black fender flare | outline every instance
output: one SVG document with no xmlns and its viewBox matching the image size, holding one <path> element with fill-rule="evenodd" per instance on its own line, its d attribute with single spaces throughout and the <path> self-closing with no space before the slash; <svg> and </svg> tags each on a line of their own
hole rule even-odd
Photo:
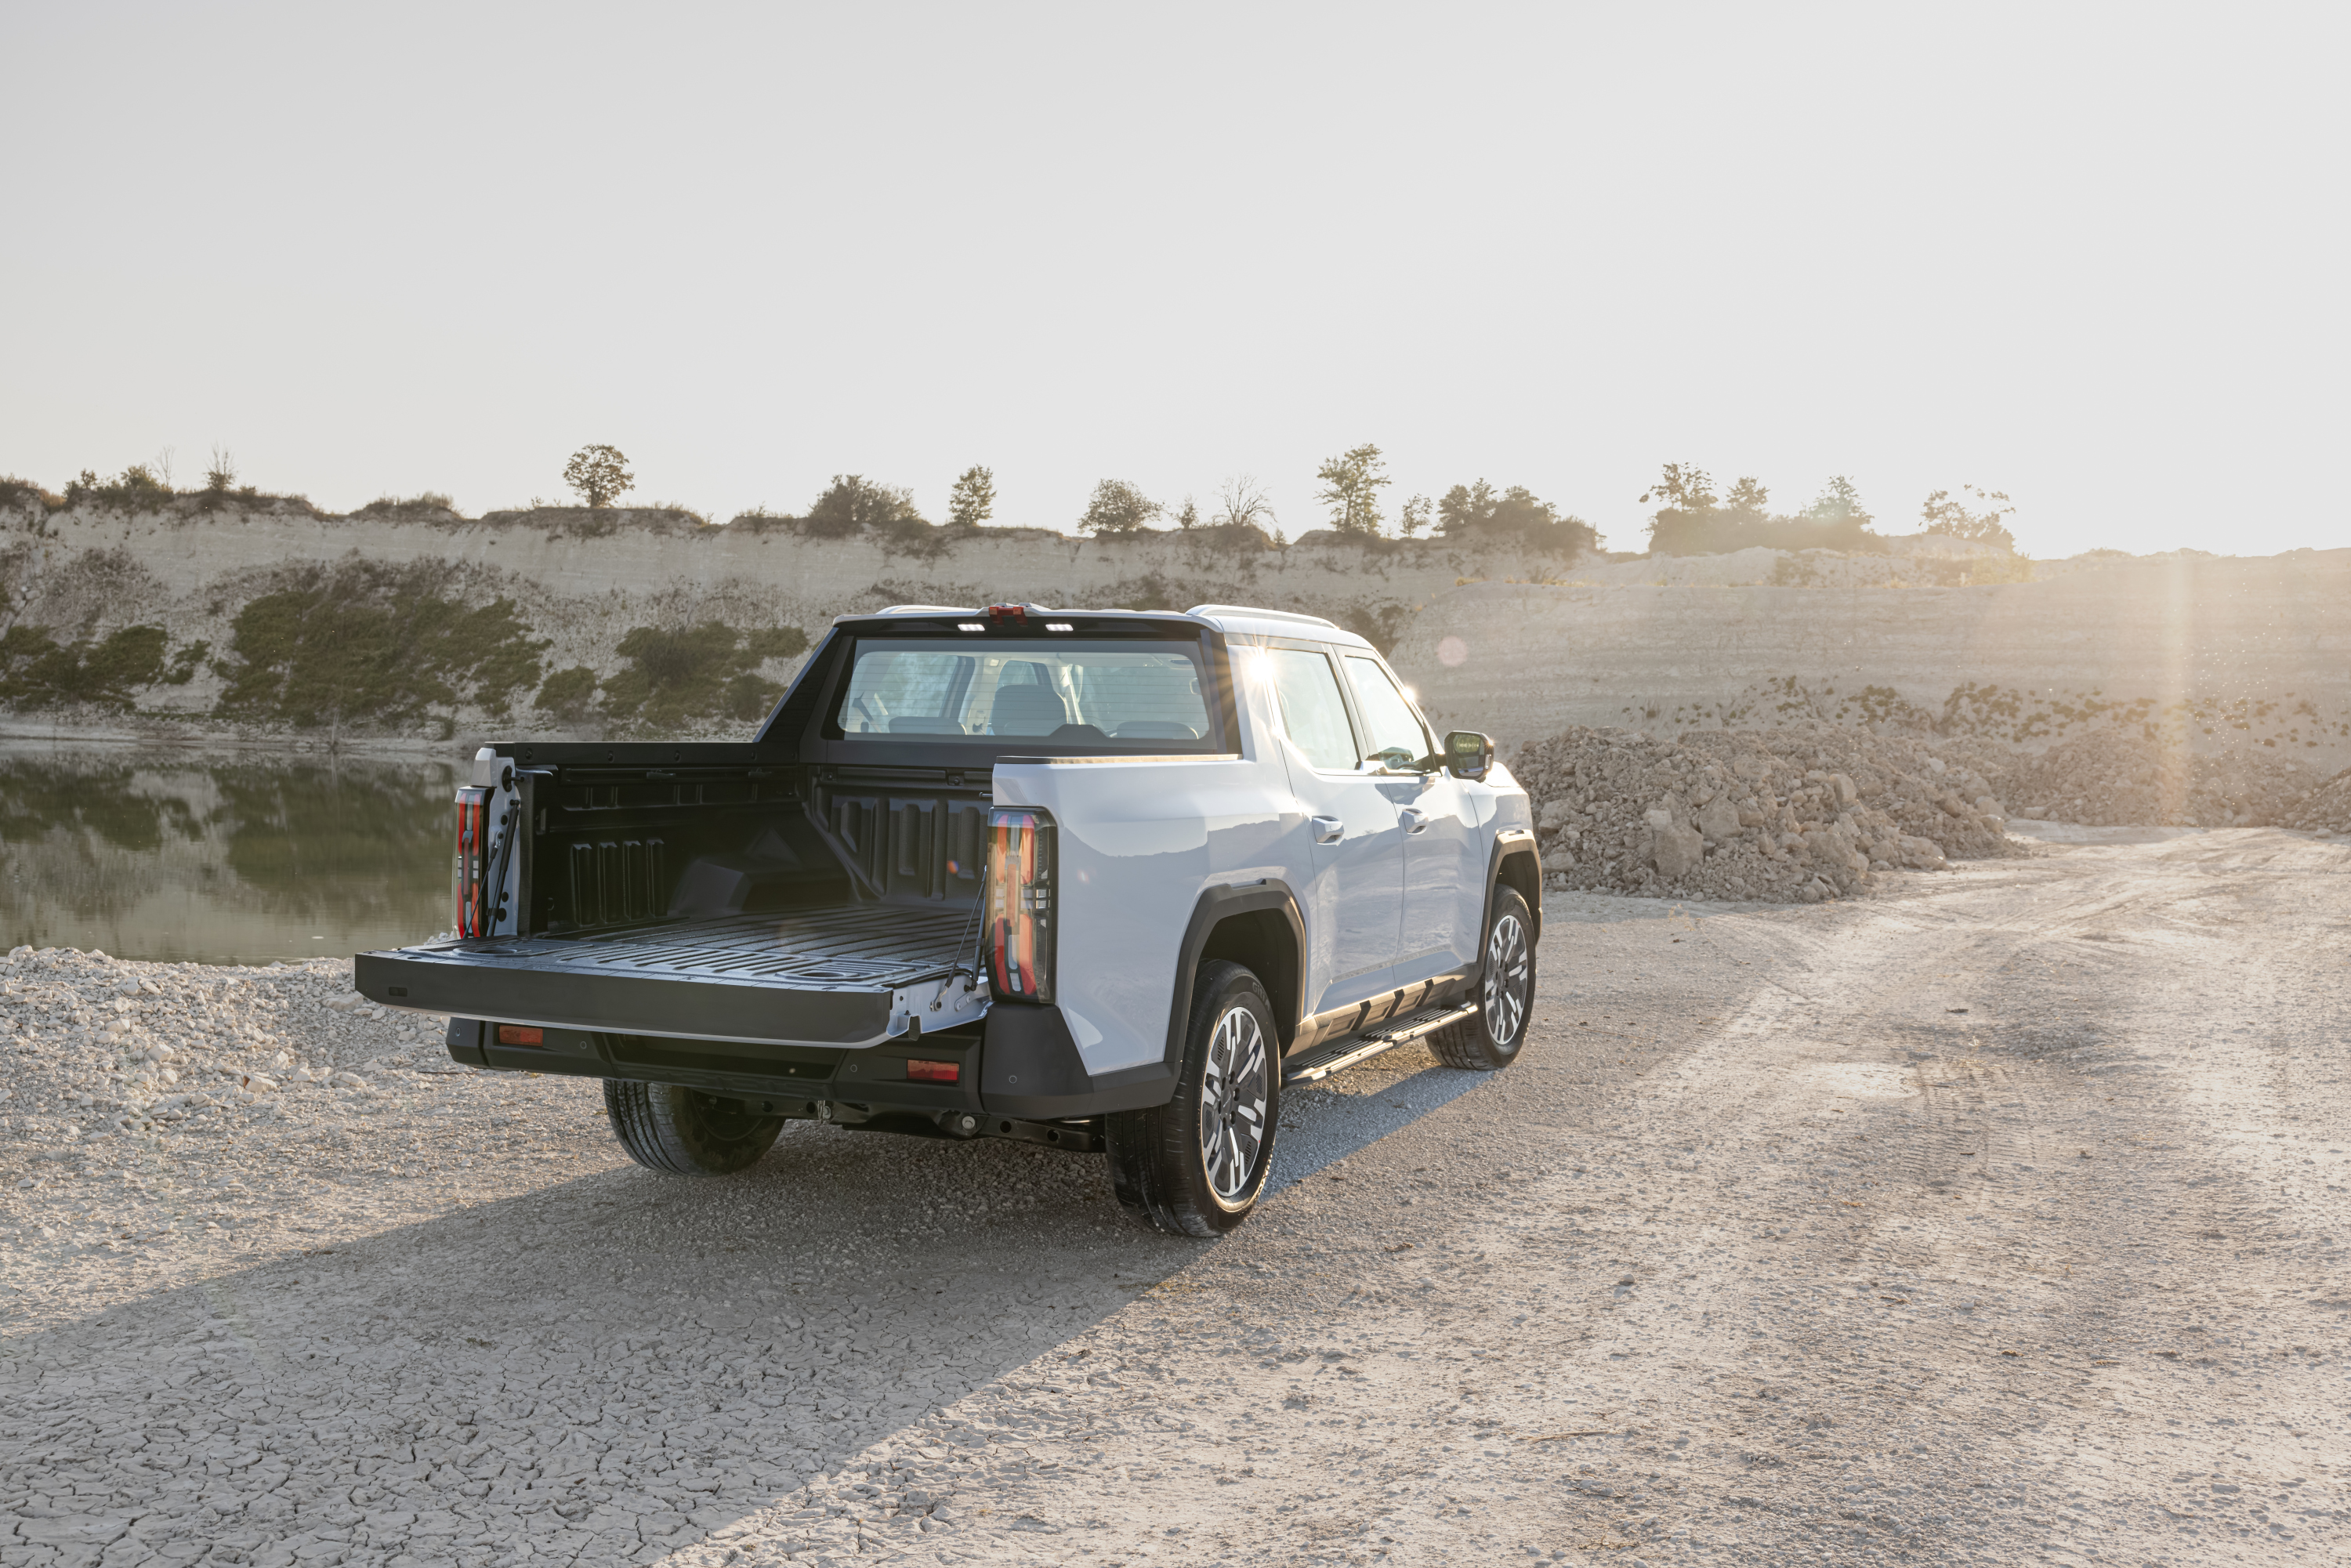
<svg viewBox="0 0 2351 1568">
<path fill-rule="evenodd" d="M 1477 956 L 1472 972 L 1474 979 L 1482 979 L 1485 956 L 1485 934 L 1492 922 L 1497 894 L 1507 879 L 1527 901 L 1533 928 L 1530 935 L 1531 946 L 1541 940 L 1542 915 L 1541 901 L 1541 864 L 1534 832 L 1525 829 L 1503 829 L 1497 833 L 1490 857 Z M 1506 879 L 1506 864 L 1519 875 Z M 1516 885 L 1521 876 L 1528 884 L 1522 888 Z"/>
<path fill-rule="evenodd" d="M 1196 980 L 1202 953 L 1216 925 L 1233 915 L 1265 911 L 1278 912 L 1289 928 L 1296 955 L 1297 974 L 1292 977 L 1290 1005 L 1285 1009 L 1277 1002 L 1277 1027 L 1284 1047 L 1294 1038 L 1303 1014 L 1308 949 L 1302 916 L 1295 893 L 1280 879 L 1269 878 L 1247 883 L 1210 887 L 1200 894 L 1179 946 L 1172 992 L 1164 1062 L 1171 1074 L 1181 1065 L 1191 995 Z M 1270 977 L 1260 976 L 1270 994 L 1276 988 Z"/>
</svg>

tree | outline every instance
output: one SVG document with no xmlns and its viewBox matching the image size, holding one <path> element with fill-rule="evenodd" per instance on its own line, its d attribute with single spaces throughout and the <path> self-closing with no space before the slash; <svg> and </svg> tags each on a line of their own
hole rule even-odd
<svg viewBox="0 0 2351 1568">
<path fill-rule="evenodd" d="M 1316 476 L 1325 486 L 1316 497 L 1330 509 L 1332 524 L 1339 532 L 1371 536 L 1379 533 L 1381 519 L 1376 491 L 1389 484 L 1378 446 L 1365 444 L 1323 462 Z"/>
<path fill-rule="evenodd" d="M 1687 512 L 1712 510 L 1717 506 L 1717 499 L 1710 477 L 1694 465 L 1668 463 L 1664 465 L 1659 481 L 1639 497 L 1640 504 L 1648 504 L 1654 499 L 1667 509 Z"/>
<path fill-rule="evenodd" d="M 1123 480 L 1104 479 L 1099 482 L 1078 524 L 1080 531 L 1097 535 L 1130 533 L 1144 529 L 1152 519 L 1163 514 L 1164 507 L 1148 499 L 1138 487 Z"/>
<path fill-rule="evenodd" d="M 1179 529 L 1188 531 L 1199 526 L 1200 520 L 1199 511 L 1194 497 L 1188 494 L 1175 515 L 1175 519 Z"/>
<path fill-rule="evenodd" d="M 1473 486 L 1454 486 L 1437 504 L 1439 531 L 1450 538 L 1504 538 L 1541 549 L 1574 553 L 1597 549 L 1597 531 L 1580 518 L 1562 513 L 1521 486 L 1499 492 L 1481 477 Z"/>
<path fill-rule="evenodd" d="M 996 497 L 991 469 L 975 465 L 964 472 L 951 486 L 947 521 L 951 527 L 977 528 L 982 526 L 992 517 Z"/>
<path fill-rule="evenodd" d="M 1729 511 L 1760 517 L 1765 513 L 1769 493 L 1757 478 L 1747 476 L 1737 480 L 1722 501 L 1723 508 Z"/>
<path fill-rule="evenodd" d="M 1974 497 L 1983 510 L 1971 512 L 1965 503 L 1951 498 L 1948 490 L 1933 491 L 1921 507 L 1927 533 L 1988 544 L 2013 552 L 2015 538 L 2002 519 L 2017 511 L 2005 492 L 1984 492 L 1971 485 L 1962 485 L 1961 489 Z"/>
<path fill-rule="evenodd" d="M 1226 478 L 1220 489 L 1219 510 L 1214 520 L 1216 526 L 1239 528 L 1264 528 L 1277 520 L 1269 492 L 1251 476 L 1245 475 Z"/>
<path fill-rule="evenodd" d="M 809 537 L 826 538 L 847 538 L 869 530 L 907 535 L 927 527 L 914 506 L 911 490 L 864 480 L 861 475 L 835 476 L 827 490 L 819 497 L 800 523 L 800 530 Z"/>
<path fill-rule="evenodd" d="M 633 477 L 626 466 L 628 459 L 618 449 L 608 444 L 592 444 L 582 448 L 571 456 L 563 472 L 563 480 L 590 509 L 609 507 L 619 496 L 633 486 Z"/>
<path fill-rule="evenodd" d="M 1418 530 L 1431 524 L 1431 501 L 1424 495 L 1416 495 L 1402 505 L 1398 520 L 1399 531 L 1404 538 L 1414 538 Z"/>
<path fill-rule="evenodd" d="M 1496 494 L 1491 486 L 1481 477 L 1473 486 L 1454 486 L 1438 502 L 1439 531 L 1448 536 L 1465 535 L 1476 530 L 1493 515 Z"/>
<path fill-rule="evenodd" d="M 211 461 L 205 475 L 207 491 L 215 496 L 225 495 L 234 488 L 237 476 L 232 455 L 225 446 L 216 444 L 212 448 Z"/>
<path fill-rule="evenodd" d="M 1862 501 L 1856 487 L 1845 476 L 1834 476 L 1827 482 L 1820 495 L 1802 516 L 1816 522 L 1837 523 L 1854 522 L 1865 528 L 1875 519 Z"/>
</svg>

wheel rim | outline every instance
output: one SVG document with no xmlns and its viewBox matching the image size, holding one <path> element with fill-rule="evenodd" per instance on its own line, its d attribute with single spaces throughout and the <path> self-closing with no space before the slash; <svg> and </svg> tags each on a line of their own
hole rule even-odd
<svg viewBox="0 0 2351 1568">
<path fill-rule="evenodd" d="M 1497 921 L 1489 937 L 1481 1002 L 1489 1036 L 1497 1046 L 1508 1046 L 1517 1040 L 1526 1014 L 1531 968 L 1523 927 L 1514 914 L 1504 914 Z"/>
<path fill-rule="evenodd" d="M 1252 1009 L 1234 1005 L 1217 1019 L 1208 1041 L 1200 1115 L 1201 1148 L 1205 1173 L 1211 1188 L 1220 1200 L 1229 1203 L 1240 1198 L 1252 1183 L 1265 1139 L 1265 1114 L 1269 1100 L 1270 1065 L 1263 1032 Z"/>
</svg>

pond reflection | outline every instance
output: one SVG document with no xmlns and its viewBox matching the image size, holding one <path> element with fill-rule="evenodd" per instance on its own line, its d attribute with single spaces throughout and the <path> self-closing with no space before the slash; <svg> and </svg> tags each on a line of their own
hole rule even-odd
<svg viewBox="0 0 2351 1568">
<path fill-rule="evenodd" d="M 428 936 L 447 926 L 453 765 L 425 761 L 277 759 L 242 755 L 17 745 L 0 747 L 0 935 L 5 946 L 72 946 L 143 959 L 247 963 L 350 953 Z"/>
</svg>

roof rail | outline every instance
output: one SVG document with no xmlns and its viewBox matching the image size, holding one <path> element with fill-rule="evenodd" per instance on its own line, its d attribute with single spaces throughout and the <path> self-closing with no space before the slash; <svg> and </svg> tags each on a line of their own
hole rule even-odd
<svg viewBox="0 0 2351 1568">
<path fill-rule="evenodd" d="M 1325 618 L 1308 614 L 1239 605 L 1205 604 L 1190 608 L 1186 613 L 1195 616 L 1234 616 L 1290 622 L 1338 630 L 1336 624 Z"/>
<path fill-rule="evenodd" d="M 969 614 L 977 612 L 974 607 L 967 606 L 962 607 L 922 604 L 905 604 L 886 607 L 878 612 L 871 612 L 885 615 L 938 613 Z"/>
</svg>

